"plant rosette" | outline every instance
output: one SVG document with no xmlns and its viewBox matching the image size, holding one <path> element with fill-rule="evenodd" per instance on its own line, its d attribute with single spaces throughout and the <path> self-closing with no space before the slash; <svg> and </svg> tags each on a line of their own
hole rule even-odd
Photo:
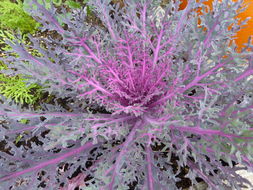
<svg viewBox="0 0 253 190">
<path fill-rule="evenodd" d="M 240 190 L 244 185 L 253 186 L 248 180 L 237 174 L 238 170 L 253 169 L 252 146 L 252 110 L 253 62 L 252 45 L 248 44 L 245 50 L 238 53 L 235 44 L 231 42 L 234 35 L 242 28 L 242 23 L 235 19 L 242 2 L 235 2 L 231 0 L 215 1 L 215 8 L 202 15 L 193 10 L 201 9 L 206 10 L 207 6 L 194 0 L 190 1 L 185 9 L 179 10 L 180 1 L 161 5 L 161 1 L 133 0 L 125 1 L 123 6 L 114 4 L 109 0 L 95 0 L 87 2 L 99 20 L 98 25 L 87 23 L 87 9 L 79 9 L 69 14 L 62 8 L 52 6 L 48 8 L 42 3 L 32 0 L 28 12 L 42 24 L 41 31 L 52 31 L 58 34 L 56 38 L 49 36 L 43 40 L 44 48 L 42 48 L 40 39 L 30 37 L 31 44 L 17 43 L 8 43 L 12 48 L 12 52 L 19 54 L 19 57 L 7 56 L 3 58 L 9 69 L 13 69 L 19 74 L 29 76 L 29 82 L 38 84 L 55 97 L 55 101 L 51 104 L 41 103 L 41 110 L 34 110 L 28 107 L 22 107 L 6 100 L 0 106 L 1 120 L 6 121 L 0 128 L 0 139 L 3 145 L 0 155 L 0 183 L 2 188 L 7 189 L 11 187 L 37 189 L 66 189 L 79 186 L 87 190 L 143 189 L 147 190 L 166 189 L 177 190 L 181 172 L 185 168 L 184 178 L 190 179 L 192 185 L 196 184 L 199 178 L 205 181 L 209 189 L 220 190 L 230 188 Z M 39 51 L 39 57 L 28 51 L 28 45 Z M 161 7 L 165 11 L 163 15 L 157 14 L 156 10 Z M 233 162 L 239 163 L 245 167 L 234 166 Z M 19 122 L 25 118 L 30 122 Z"/>
</svg>

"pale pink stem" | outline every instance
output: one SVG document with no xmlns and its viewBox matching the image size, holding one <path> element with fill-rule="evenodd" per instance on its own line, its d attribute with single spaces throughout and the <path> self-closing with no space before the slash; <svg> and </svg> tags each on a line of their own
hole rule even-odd
<svg viewBox="0 0 253 190">
<path fill-rule="evenodd" d="M 147 167 L 148 173 L 148 182 L 149 190 L 154 190 L 154 178 L 152 172 L 152 167 L 151 152 L 150 147 L 146 147 L 146 149 L 147 157 L 146 155 L 147 163 L 148 169 Z"/>
</svg>

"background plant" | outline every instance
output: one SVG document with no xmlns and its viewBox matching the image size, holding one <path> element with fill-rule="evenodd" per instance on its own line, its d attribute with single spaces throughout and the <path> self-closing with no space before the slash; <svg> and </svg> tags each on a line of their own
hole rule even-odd
<svg viewBox="0 0 253 190">
<path fill-rule="evenodd" d="M 22 188 L 26 186 L 37 189 L 49 188 L 54 189 L 60 188 L 67 189 L 77 185 L 84 189 L 178 189 L 179 173 L 187 167 L 187 176 L 193 184 L 197 184 L 197 178 L 202 178 L 211 189 L 241 188 L 243 184 L 251 184 L 235 172 L 242 169 L 252 169 L 252 111 L 253 107 L 252 94 L 253 72 L 252 51 L 243 50 L 240 54 L 235 51 L 236 45 L 229 45 L 232 37 L 240 28 L 235 17 L 243 1 L 233 2 L 232 0 L 214 1 L 213 10 L 200 16 L 193 10 L 206 7 L 200 2 L 190 1 L 185 10 L 178 10 L 179 2 L 171 2 L 164 7 L 165 13 L 156 13 L 161 1 L 126 1 L 122 6 L 113 4 L 109 1 L 94 0 L 90 3 L 101 23 L 97 25 L 91 25 L 86 21 L 87 9 L 82 9 L 64 17 L 58 23 L 57 9 L 53 7 L 48 8 L 36 1 L 32 1 L 30 13 L 43 24 L 42 31 L 47 30 L 59 33 L 44 40 L 46 47 L 41 49 L 41 40 L 37 38 L 30 38 L 32 44 L 8 43 L 20 57 L 8 57 L 3 60 L 12 63 L 7 66 L 16 70 L 18 74 L 29 76 L 29 83 L 36 83 L 42 86 L 53 95 L 65 101 L 41 105 L 41 111 L 18 107 L 13 102 L 3 101 L 0 112 L 3 122 L 0 132 L 4 146 L 1 152 L 1 184 L 3 188 Z M 30 48 L 37 49 L 41 56 L 33 55 L 26 50 Z M 23 138 L 16 144 L 16 139 L 21 133 Z M 19 119 L 28 119 L 29 123 L 22 123 Z M 233 166 L 233 162 L 241 164 L 245 167 Z M 252 45 L 248 44 L 247 48 L 252 50 Z M 233 26 L 229 31 L 227 26 Z"/>
<path fill-rule="evenodd" d="M 4 42 L 8 39 L 11 40 L 15 40 L 15 33 L 21 32 L 22 37 L 20 40 L 21 43 L 27 43 L 27 34 L 34 34 L 38 30 L 39 24 L 29 15 L 23 10 L 23 3 L 20 1 L 14 3 L 8 0 L 1 0 L 0 7 L 0 43 L 1 57 L 4 56 L 5 52 L 11 50 L 11 47 Z M 39 90 L 35 93 L 31 93 L 31 89 L 35 91 L 41 88 L 37 84 L 26 85 L 25 80 L 21 75 L 7 76 L 3 74 L 0 74 L 0 93 L 6 97 L 14 100 L 19 103 L 24 104 L 24 103 L 33 104 L 39 97 Z M 2 65 L 0 70 L 7 69 L 2 61 L 1 65 Z"/>
<path fill-rule="evenodd" d="M 0 7 L 0 27 L 1 29 L 18 30 L 23 34 L 28 33 L 35 33 L 39 25 L 34 19 L 23 10 L 23 5 L 21 1 L 16 1 L 19 3 L 14 3 L 8 0 L 1 0 Z"/>
<path fill-rule="evenodd" d="M 1 94 L 8 98 L 15 100 L 18 103 L 24 104 L 25 103 L 29 104 L 33 104 L 39 99 L 40 95 L 39 89 L 41 89 L 41 87 L 35 84 L 26 85 L 25 81 L 26 80 L 18 76 L 8 77 L 7 77 L 2 74 L 0 74 L 0 90 Z M 34 94 L 37 93 L 39 94 Z"/>
</svg>

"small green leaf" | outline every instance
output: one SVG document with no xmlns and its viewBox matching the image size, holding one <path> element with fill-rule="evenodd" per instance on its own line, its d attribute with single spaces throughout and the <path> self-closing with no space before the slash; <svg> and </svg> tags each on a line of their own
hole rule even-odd
<svg viewBox="0 0 253 190">
<path fill-rule="evenodd" d="M 29 120 L 27 119 L 21 119 L 19 122 L 23 124 L 28 124 L 29 122 Z"/>
<path fill-rule="evenodd" d="M 79 2 L 71 1 L 73 0 L 69 0 L 65 2 L 67 6 L 68 5 L 70 8 L 74 9 L 77 9 L 81 8 L 81 4 Z"/>
<path fill-rule="evenodd" d="M 18 135 L 15 141 L 16 144 L 21 140 L 23 136 L 21 135 L 22 134 Z"/>
</svg>

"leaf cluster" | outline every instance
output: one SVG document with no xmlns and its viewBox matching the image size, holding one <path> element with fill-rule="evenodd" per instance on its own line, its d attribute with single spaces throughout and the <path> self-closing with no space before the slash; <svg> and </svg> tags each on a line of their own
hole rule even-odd
<svg viewBox="0 0 253 190">
<path fill-rule="evenodd" d="M 171 1 L 161 7 L 162 1 L 130 0 L 115 5 L 109 0 L 95 0 L 87 2 L 100 22 L 96 24 L 87 22 L 87 9 L 74 10 L 69 14 L 67 9 L 51 6 L 47 7 L 45 2 L 31 0 L 28 12 L 42 23 L 41 32 L 49 31 L 54 34 L 43 38 L 30 36 L 31 45 L 16 40 L 9 44 L 13 49 L 6 54 L 17 53 L 17 57 L 5 56 L 4 60 L 8 67 L 23 76 L 29 76 L 29 83 L 40 84 L 55 97 L 53 102 L 42 104 L 39 110 L 20 106 L 7 100 L 0 105 L 0 116 L 4 124 L 0 128 L 0 140 L 5 144 L 0 154 L 1 163 L 0 182 L 6 190 L 18 183 L 20 188 L 43 189 L 66 189 L 77 186 L 93 190 L 136 189 L 161 190 L 170 189 L 175 190 L 179 188 L 178 182 L 183 178 L 188 178 L 194 186 L 200 177 L 212 190 L 241 189 L 243 185 L 253 186 L 248 180 L 239 175 L 237 171 L 243 169 L 253 169 L 252 143 L 253 105 L 252 93 L 253 79 L 253 46 L 249 43 L 246 49 L 238 54 L 235 44 L 231 43 L 234 35 L 242 25 L 235 19 L 242 2 L 230 0 L 214 1 L 213 10 L 200 16 L 195 10 L 207 8 L 202 2 L 191 0 L 185 10 L 179 10 L 179 1 Z M 28 51 L 31 47 L 37 51 L 37 56 Z M 30 122 L 21 123 L 20 119 L 26 119 Z M 46 47 L 41 46 L 42 39 Z M 233 163 L 241 163 L 242 167 Z"/>
</svg>

